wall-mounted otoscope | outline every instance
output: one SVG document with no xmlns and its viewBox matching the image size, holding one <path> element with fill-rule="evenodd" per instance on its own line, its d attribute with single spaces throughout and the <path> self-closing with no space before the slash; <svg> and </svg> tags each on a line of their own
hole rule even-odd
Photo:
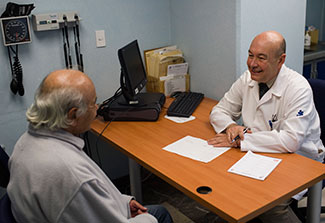
<svg viewBox="0 0 325 223">
<path fill-rule="evenodd" d="M 42 14 L 32 15 L 33 30 L 38 31 L 45 31 L 62 29 L 63 46 L 65 65 L 67 69 L 73 68 L 72 61 L 71 51 L 69 37 L 69 28 L 73 28 L 74 40 L 74 44 L 76 59 L 78 70 L 82 71 L 84 70 L 83 63 L 83 55 L 81 54 L 80 43 L 80 35 L 79 26 L 80 18 L 77 12 L 67 12 L 63 13 L 56 13 Z"/>
</svg>

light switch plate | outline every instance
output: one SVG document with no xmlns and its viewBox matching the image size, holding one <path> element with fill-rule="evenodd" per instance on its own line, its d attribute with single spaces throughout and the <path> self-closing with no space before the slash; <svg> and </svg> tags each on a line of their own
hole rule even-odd
<svg viewBox="0 0 325 223">
<path fill-rule="evenodd" d="M 104 47 L 106 46 L 105 31 L 106 30 L 97 30 L 96 33 L 96 47 Z"/>
</svg>

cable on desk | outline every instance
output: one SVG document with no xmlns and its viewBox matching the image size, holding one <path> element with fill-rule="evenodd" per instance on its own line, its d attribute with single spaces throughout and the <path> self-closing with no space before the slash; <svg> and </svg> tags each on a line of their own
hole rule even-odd
<svg viewBox="0 0 325 223">
<path fill-rule="evenodd" d="M 89 131 L 88 131 L 83 134 L 82 135 L 83 140 L 84 138 L 85 143 L 84 150 L 90 158 L 92 158 L 92 154 L 90 145 L 89 140 Z"/>
<path fill-rule="evenodd" d="M 117 89 L 113 96 L 105 100 L 99 107 L 97 111 L 97 115 L 101 115 L 104 110 L 109 109 L 109 108 L 114 101 L 122 94 L 122 90 L 121 87 Z M 119 116 L 117 116 L 110 120 L 106 125 L 99 135 L 98 135 L 95 143 L 96 153 L 98 157 L 98 162 L 100 167 L 102 168 L 101 159 L 99 153 L 98 143 L 99 139 L 102 135 L 106 129 L 111 123 L 113 121 L 117 118 L 131 110 L 133 108 L 129 108 L 123 113 Z"/>
<path fill-rule="evenodd" d="M 96 152 L 96 154 L 98 158 L 98 164 L 100 167 L 101 168 L 102 168 L 101 159 L 99 153 L 98 143 L 99 139 L 102 135 L 106 129 L 111 123 L 113 120 L 113 119 L 109 121 L 99 135 L 97 136 L 95 144 Z"/>
<path fill-rule="evenodd" d="M 149 172 L 147 176 L 146 176 L 140 181 L 143 183 L 149 179 L 151 177 L 152 173 L 153 172 Z M 141 165 L 140 166 L 141 168 Z"/>
<path fill-rule="evenodd" d="M 98 144 L 99 139 L 102 135 L 106 129 L 111 123 L 113 121 L 117 118 L 121 116 L 117 116 L 115 117 L 108 122 L 101 132 L 97 137 L 95 145 L 96 149 L 97 156 L 98 156 L 99 165 L 102 169 L 101 163 L 101 160 L 99 155 L 99 151 Z M 128 109 L 123 113 L 120 114 L 123 115 L 132 109 L 133 108 L 130 108 Z M 116 100 L 115 98 L 114 100 Z"/>
<path fill-rule="evenodd" d="M 109 109 L 109 108 L 113 101 L 114 101 L 122 94 L 121 87 L 119 87 L 116 91 L 113 96 L 107 99 L 100 104 L 98 109 L 97 112 L 97 116 L 100 115 L 102 115 L 104 110 Z M 99 139 L 102 135 L 103 133 L 110 124 L 114 119 L 113 119 L 109 121 L 101 132 L 97 137 L 95 143 L 96 154 L 98 158 L 98 164 L 102 169 L 101 159 L 99 153 L 98 143 Z M 89 142 L 89 138 L 88 140 L 89 149 L 91 152 L 91 148 Z M 87 138 L 88 138 L 88 133 L 87 136 L 86 134 Z"/>
<path fill-rule="evenodd" d="M 113 102 L 122 94 L 122 90 L 121 87 L 117 89 L 113 96 L 107 99 L 100 104 L 97 110 L 97 117 L 98 115 L 103 116 L 106 110 L 111 106 L 112 102 Z"/>
</svg>

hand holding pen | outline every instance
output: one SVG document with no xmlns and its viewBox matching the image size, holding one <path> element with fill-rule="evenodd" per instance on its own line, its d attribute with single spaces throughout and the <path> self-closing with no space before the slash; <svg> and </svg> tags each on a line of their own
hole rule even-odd
<svg viewBox="0 0 325 223">
<path fill-rule="evenodd" d="M 228 141 L 231 145 L 239 139 L 243 140 L 244 138 L 244 134 L 247 133 L 251 133 L 251 132 L 250 128 L 242 126 L 236 124 L 232 124 L 227 127 L 226 132 L 228 139 Z M 239 146 L 238 144 L 237 146 Z"/>
<path fill-rule="evenodd" d="M 213 138 L 207 140 L 208 144 L 213 146 L 216 147 L 240 147 L 240 140 L 237 139 L 244 139 L 244 134 L 247 133 L 252 133 L 252 131 L 248 128 L 235 124 L 232 124 L 227 127 L 226 132 L 221 133 L 217 133 Z"/>
<path fill-rule="evenodd" d="M 239 134 L 230 142 L 233 143 L 237 140 L 241 138 Z M 243 133 L 243 135 L 250 129 L 246 128 L 248 127 L 244 128 Z"/>
</svg>

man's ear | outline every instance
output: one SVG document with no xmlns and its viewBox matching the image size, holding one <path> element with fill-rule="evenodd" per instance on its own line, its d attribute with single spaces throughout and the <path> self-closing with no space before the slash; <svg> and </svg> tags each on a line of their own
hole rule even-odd
<svg viewBox="0 0 325 223">
<path fill-rule="evenodd" d="M 286 55 L 284 52 L 279 58 L 279 63 L 282 67 L 282 64 L 284 64 L 286 56 Z"/>
<path fill-rule="evenodd" d="M 79 110 L 75 107 L 71 108 L 68 112 L 67 117 L 68 115 L 68 119 L 72 121 L 72 125 L 74 125 L 76 123 L 77 115 L 77 110 Z"/>
<path fill-rule="evenodd" d="M 278 59 L 278 70 L 280 71 L 281 68 L 285 61 L 286 55 L 284 52 Z"/>
</svg>

